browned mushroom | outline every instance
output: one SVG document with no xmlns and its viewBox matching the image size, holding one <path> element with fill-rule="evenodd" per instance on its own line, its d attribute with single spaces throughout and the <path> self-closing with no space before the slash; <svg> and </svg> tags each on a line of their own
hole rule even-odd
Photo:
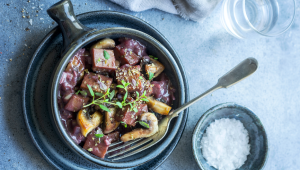
<svg viewBox="0 0 300 170">
<path fill-rule="evenodd" d="M 150 59 L 152 63 L 150 64 L 146 64 L 145 66 L 145 70 L 148 76 L 150 71 L 152 73 L 154 74 L 153 78 L 157 77 L 165 68 L 163 64 L 162 64 L 158 61 L 154 59 L 150 58 Z"/>
<path fill-rule="evenodd" d="M 152 97 L 148 97 L 147 100 L 148 98 L 147 106 L 148 104 L 148 108 L 152 109 L 153 111 L 163 115 L 168 115 L 171 109 L 171 107 L 167 105 L 166 104 L 156 100 Z"/>
<path fill-rule="evenodd" d="M 149 127 L 148 129 L 141 128 L 135 129 L 134 130 L 123 135 L 121 138 L 122 141 L 125 142 L 132 140 L 134 140 L 138 138 L 144 138 L 149 137 L 153 135 L 158 132 L 158 121 L 156 117 L 153 113 L 151 113 L 147 112 L 149 113 L 144 113 L 140 115 L 138 120 L 146 123 L 150 126 Z"/>
<path fill-rule="evenodd" d="M 111 49 L 115 47 L 115 41 L 111 39 L 107 38 L 103 39 L 98 42 L 91 47 L 92 50 L 92 48 L 101 49 Z"/>
<path fill-rule="evenodd" d="M 92 131 L 94 129 L 99 126 L 103 119 L 103 115 L 99 112 L 97 111 L 93 114 L 89 116 L 86 111 L 85 109 L 82 109 L 78 112 L 77 117 L 77 121 L 80 127 L 81 127 L 81 131 L 82 135 L 86 137 L 88 133 Z"/>
<path fill-rule="evenodd" d="M 117 111 L 117 109 L 115 108 L 109 108 L 110 112 L 105 112 L 105 127 L 103 133 L 106 134 L 111 133 L 113 131 L 119 126 L 120 122 L 115 121 L 115 119 L 114 118 Z"/>
</svg>

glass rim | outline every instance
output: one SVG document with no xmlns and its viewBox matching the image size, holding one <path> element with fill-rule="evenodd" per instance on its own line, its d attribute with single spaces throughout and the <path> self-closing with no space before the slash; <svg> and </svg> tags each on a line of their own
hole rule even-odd
<svg viewBox="0 0 300 170">
<path fill-rule="evenodd" d="M 285 32 L 290 28 L 294 21 L 296 13 L 296 4 L 295 0 L 291 0 L 294 2 L 294 9 L 292 19 L 290 23 L 286 28 L 279 32 L 280 33 L 269 35 L 271 34 L 266 34 L 262 33 L 255 28 L 250 21 L 246 13 L 246 9 L 245 2 L 247 0 L 243 0 L 243 13 L 246 20 L 249 26 L 255 31 L 259 34 L 267 37 L 273 37 L 281 34 Z"/>
</svg>

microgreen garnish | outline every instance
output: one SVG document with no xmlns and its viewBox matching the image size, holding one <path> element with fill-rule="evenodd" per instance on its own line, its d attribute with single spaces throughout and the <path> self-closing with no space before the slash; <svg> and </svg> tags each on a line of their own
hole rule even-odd
<svg viewBox="0 0 300 170">
<path fill-rule="evenodd" d="M 80 91 L 80 92 L 83 96 L 87 96 L 87 92 L 85 91 Z"/>
<path fill-rule="evenodd" d="M 83 96 L 87 96 L 87 92 L 86 91 L 82 91 L 78 90 L 75 94 L 79 94 L 79 93 L 83 95 Z"/>
<path fill-rule="evenodd" d="M 104 136 L 104 134 L 95 134 L 95 137 L 100 138 Z"/>
<path fill-rule="evenodd" d="M 122 108 L 122 104 L 120 102 L 116 102 L 116 105 L 120 108 Z"/>
<path fill-rule="evenodd" d="M 142 101 L 149 102 L 149 100 L 145 98 L 141 98 Z"/>
<path fill-rule="evenodd" d="M 151 55 L 149 55 L 149 57 L 154 59 L 157 60 L 158 58 Z"/>
<path fill-rule="evenodd" d="M 149 128 L 149 125 L 145 122 L 141 121 L 137 121 L 140 125 L 146 128 Z"/>
<path fill-rule="evenodd" d="M 154 74 L 155 73 L 150 72 L 148 73 L 149 75 L 149 80 L 151 80 L 153 78 Z"/>
<path fill-rule="evenodd" d="M 112 100 L 112 98 L 113 98 L 115 94 L 115 90 L 113 90 L 109 95 L 109 99 Z"/>
<path fill-rule="evenodd" d="M 116 92 L 114 91 L 116 90 L 110 91 L 110 87 L 105 94 L 104 94 L 97 92 L 95 92 L 95 94 L 90 85 L 87 85 L 88 88 L 90 93 L 93 98 L 93 100 L 92 102 L 88 104 L 83 106 L 83 108 L 85 108 L 92 105 L 98 105 L 101 109 L 105 111 L 110 112 L 110 110 L 103 104 L 107 104 L 116 106 L 120 108 L 122 108 L 129 105 L 130 107 L 130 111 L 134 110 L 132 111 L 138 112 L 137 105 L 141 103 L 141 101 L 145 101 L 147 102 L 148 100 L 146 96 L 146 90 L 140 97 L 140 95 L 137 91 L 136 94 L 136 98 L 135 100 L 130 102 L 126 102 L 126 101 L 128 94 L 128 86 L 131 85 L 123 80 L 121 81 L 122 85 L 117 85 L 116 87 L 120 88 L 125 90 L 125 93 L 122 102 L 116 100 L 112 100 L 114 97 Z M 95 96 L 97 96 L 100 98 L 95 99 Z"/>
<path fill-rule="evenodd" d="M 105 50 L 103 51 L 104 57 L 107 61 L 110 57 L 109 53 Z"/>
<path fill-rule="evenodd" d="M 125 122 L 121 121 L 120 120 L 121 125 L 122 123 L 124 127 L 127 128 L 127 124 Z"/>
<path fill-rule="evenodd" d="M 111 112 L 106 106 L 99 104 L 101 105 L 99 105 L 102 110 L 109 112 Z"/>
<path fill-rule="evenodd" d="M 96 92 L 95 91 L 95 95 L 99 97 L 102 97 L 104 95 L 102 93 Z"/>
<path fill-rule="evenodd" d="M 140 75 L 139 79 L 143 80 L 143 77 L 141 76 Z"/>
<path fill-rule="evenodd" d="M 93 96 L 94 98 L 94 93 L 90 85 L 87 84 L 87 86 L 92 97 Z"/>
</svg>

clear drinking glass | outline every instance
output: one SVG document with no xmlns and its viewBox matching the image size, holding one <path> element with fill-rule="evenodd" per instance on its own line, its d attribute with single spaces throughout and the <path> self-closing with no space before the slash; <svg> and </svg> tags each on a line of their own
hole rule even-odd
<svg viewBox="0 0 300 170">
<path fill-rule="evenodd" d="M 256 37 L 260 35 L 269 37 L 276 36 L 286 31 L 292 24 L 294 20 L 295 13 L 296 7 L 294 0 L 224 0 L 222 5 L 221 20 L 223 26 L 229 33 L 238 38 L 251 38 Z"/>
</svg>

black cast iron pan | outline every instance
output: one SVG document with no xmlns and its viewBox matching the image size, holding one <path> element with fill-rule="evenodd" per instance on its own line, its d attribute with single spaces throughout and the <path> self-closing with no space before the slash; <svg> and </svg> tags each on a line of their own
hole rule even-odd
<svg viewBox="0 0 300 170">
<path fill-rule="evenodd" d="M 186 101 L 185 96 L 184 78 L 178 65 L 174 58 L 180 58 L 177 56 L 171 55 L 169 51 L 159 42 L 152 37 L 140 31 L 128 28 L 121 27 L 102 29 L 104 30 L 97 30 L 86 27 L 79 22 L 74 14 L 72 5 L 69 0 L 65 0 L 55 4 L 47 10 L 48 14 L 57 22 L 62 32 L 64 40 L 64 45 L 61 56 L 61 60 L 55 68 L 54 74 L 52 75 L 50 97 L 52 116 L 50 116 L 59 135 L 69 148 L 84 159 L 103 166 L 114 168 L 126 168 L 138 166 L 153 159 L 163 151 L 171 142 L 177 133 L 179 128 L 182 125 L 183 113 L 171 123 L 169 132 L 161 142 L 147 150 L 131 157 L 117 161 L 113 161 L 107 158 L 101 159 L 89 153 L 73 142 L 71 138 L 65 130 L 60 118 L 60 114 L 57 102 L 57 97 L 60 77 L 66 66 L 73 55 L 80 49 L 103 38 L 110 38 L 114 39 L 122 37 L 126 37 L 135 39 L 146 45 L 147 51 L 151 51 L 151 54 L 159 57 L 160 62 L 162 62 L 166 68 L 165 71 L 170 78 L 173 85 L 177 90 L 175 95 L 176 99 L 173 103 L 173 108 L 177 108 Z"/>
</svg>

